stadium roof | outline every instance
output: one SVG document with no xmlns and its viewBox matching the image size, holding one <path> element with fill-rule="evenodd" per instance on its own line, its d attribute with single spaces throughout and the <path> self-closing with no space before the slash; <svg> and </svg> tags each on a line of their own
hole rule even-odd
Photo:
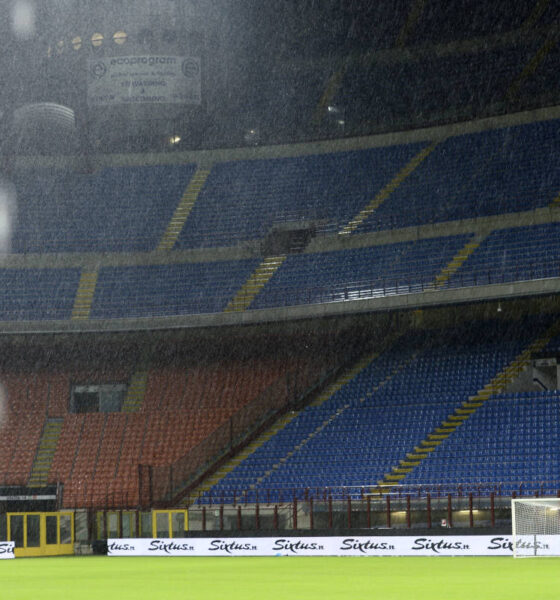
<svg viewBox="0 0 560 600">
<path fill-rule="evenodd" d="M 312 0 L 265 3 L 254 0 L 148 0 L 121 2 L 82 0 L 18 0 L 5 7 L 11 17 L 0 24 L 5 45 L 0 60 L 0 75 L 5 84 L 0 95 L 0 115 L 6 152 L 119 151 L 174 150 L 292 142 L 370 134 L 471 119 L 558 103 L 559 3 L 555 0 L 450 1 L 443 3 L 427 0 Z M 141 56 L 192 56 L 200 70 L 200 101 L 166 103 L 159 99 L 139 106 L 92 102 L 88 71 L 110 57 Z M 36 137 L 27 129 L 24 136 L 14 116 L 28 105 L 57 104 L 75 112 L 76 126 L 62 142 L 55 118 L 38 128 Z"/>
</svg>

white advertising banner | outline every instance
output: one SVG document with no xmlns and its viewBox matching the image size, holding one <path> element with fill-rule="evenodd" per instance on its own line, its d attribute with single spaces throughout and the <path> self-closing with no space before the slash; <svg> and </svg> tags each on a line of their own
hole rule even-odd
<svg viewBox="0 0 560 600">
<path fill-rule="evenodd" d="M 201 105 L 201 60 L 197 57 L 163 56 L 143 55 L 145 56 L 124 56 L 89 59 L 88 64 L 87 98 L 89 106 L 104 106 L 130 104 L 178 104 Z"/>
<path fill-rule="evenodd" d="M 11 541 L 0 542 L 0 559 L 11 559 L 15 558 L 14 550 L 15 546 L 15 542 Z"/>
<path fill-rule="evenodd" d="M 144 539 L 108 539 L 108 556 L 320 556 L 491 556 L 498 555 L 513 556 L 511 536 L 370 536 L 298 537 L 221 538 Z"/>
<path fill-rule="evenodd" d="M 527 534 L 519 535 L 516 536 L 516 542 L 517 556 L 549 555 L 560 556 L 560 535 L 541 535 Z"/>
</svg>

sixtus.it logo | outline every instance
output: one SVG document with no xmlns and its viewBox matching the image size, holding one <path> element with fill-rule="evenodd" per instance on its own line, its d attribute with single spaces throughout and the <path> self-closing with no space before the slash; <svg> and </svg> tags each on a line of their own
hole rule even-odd
<svg viewBox="0 0 560 600">
<path fill-rule="evenodd" d="M 249 543 L 242 543 L 235 541 L 222 540 L 220 539 L 210 540 L 210 542 L 208 550 L 212 552 L 220 551 L 224 551 L 228 554 L 230 554 L 241 551 L 256 551 L 258 547 Z"/>
<path fill-rule="evenodd" d="M 107 70 L 107 68 L 104 62 L 98 61 L 100 62 L 93 63 L 90 67 L 90 72 L 92 76 L 96 79 L 100 79 L 106 74 Z"/>
<path fill-rule="evenodd" d="M 302 551 L 320 551 L 324 550 L 324 546 L 316 542 L 309 541 L 298 539 L 299 540 L 281 539 L 276 539 L 272 549 L 274 551 L 286 551 L 292 554 L 296 554 Z"/>
<path fill-rule="evenodd" d="M 469 550 L 470 546 L 467 544 L 460 541 L 449 541 L 445 539 L 439 539 L 435 540 L 428 538 L 416 538 L 411 548 L 413 551 L 428 550 L 438 555 L 442 551 Z"/>
<path fill-rule="evenodd" d="M 108 544 L 107 548 L 109 552 L 126 551 L 134 551 L 135 547 L 134 546 L 127 543 L 122 543 L 112 542 Z"/>
<path fill-rule="evenodd" d="M 15 544 L 12 540 L 7 542 L 0 542 L 0 555 L 13 555 Z"/>
<path fill-rule="evenodd" d="M 373 541 L 369 539 L 365 540 L 356 538 L 347 538 L 342 541 L 342 543 L 339 550 L 346 551 L 354 551 L 358 550 L 360 553 L 365 554 L 372 551 L 390 551 L 395 549 L 394 545 L 391 544 L 386 541 L 380 542 Z"/>
<path fill-rule="evenodd" d="M 187 543 L 168 542 L 162 540 L 156 539 L 151 541 L 148 550 L 149 552 L 162 551 L 167 554 L 171 554 L 174 552 L 190 552 L 194 551 L 194 546 Z"/>
</svg>

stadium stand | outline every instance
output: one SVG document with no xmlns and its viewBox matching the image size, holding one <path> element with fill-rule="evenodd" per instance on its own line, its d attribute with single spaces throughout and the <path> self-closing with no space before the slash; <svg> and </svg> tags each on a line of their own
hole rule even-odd
<svg viewBox="0 0 560 600">
<path fill-rule="evenodd" d="M 436 276 L 466 242 L 469 235 L 454 236 L 349 250 L 305 254 L 289 256 L 260 294 L 255 299 L 250 308 L 262 308 L 287 305 L 317 303 L 422 291 L 433 285 Z"/>
<path fill-rule="evenodd" d="M 550 120 L 456 135 L 435 142 L 386 143 L 366 149 L 279 158 L 242 159 L 215 163 L 210 170 L 197 171 L 195 165 L 109 168 L 90 174 L 47 172 L 18 181 L 19 218 L 13 245 L 16 253 L 67 253 L 73 266 L 79 253 L 99 253 L 99 267 L 0 268 L 0 321 L 70 320 L 83 275 L 92 276 L 90 304 L 84 321 L 222 313 L 266 261 L 258 247 L 276 225 L 307 224 L 321 237 L 316 245 L 283 258 L 249 305 L 250 310 L 323 303 L 488 284 L 558 277 L 559 225 L 555 220 L 560 171 L 555 146 L 560 120 Z M 295 392 L 288 385 L 290 373 L 297 372 L 305 391 L 318 382 L 328 369 L 343 364 L 344 344 L 337 359 L 317 360 L 217 358 L 213 360 L 163 359 L 148 365 L 136 348 L 127 361 L 51 368 L 2 370 L 9 401 L 8 426 L 0 444 L 0 476 L 12 485 L 63 483 L 65 507 L 137 506 L 141 500 L 141 466 L 152 470 L 157 491 L 168 500 L 211 464 L 184 465 L 184 459 L 208 442 L 215 459 L 231 422 L 239 417 L 239 437 L 247 436 L 251 426 L 284 407 Z M 236 497 L 252 503 L 265 493 L 270 500 L 307 495 L 314 489 L 377 486 L 446 419 L 506 368 L 542 328 L 542 324 L 498 321 L 427 333 L 411 332 L 367 365 L 328 400 L 307 407 L 199 498 L 201 504 Z M 487 463 L 476 484 L 498 483 L 506 494 L 524 484 L 531 492 L 559 475 L 541 461 L 529 464 L 536 448 L 554 443 L 557 430 L 539 425 L 553 414 L 555 393 L 500 395 L 491 409 L 487 403 L 411 472 L 397 473 L 403 485 L 474 484 L 473 467 L 504 422 L 511 433 L 510 411 L 529 424 L 519 434 L 520 452 L 513 457 L 514 442 L 498 441 L 494 451 L 505 458 Z M 140 382 L 138 398 L 128 397 L 119 413 L 69 413 L 70 386 L 93 381 Z M 503 227 L 491 216 L 523 214 L 551 207 L 542 224 Z M 47 424 L 56 430 L 55 447 L 42 449 Z M 442 235 L 444 229 L 430 226 L 451 221 L 463 233 Z M 176 228 L 166 235 L 181 203 L 189 206 Z M 224 260 L 230 247 L 239 245 L 241 258 Z M 272 402 L 256 408 L 256 401 L 271 391 Z M 170 489 L 161 484 L 172 470 L 176 476 Z M 107 221 L 113 202 L 123 211 Z M 139 252 L 130 265 L 122 253 Z M 47 453 L 48 472 L 37 467 Z M 109 252 L 115 252 L 111 265 L 103 262 Z M 65 206 L 58 214 L 48 203 Z M 188 194 L 196 172 L 200 178 Z"/>
<path fill-rule="evenodd" d="M 560 224 L 552 223 L 544 225 L 512 228 L 492 232 L 449 280 L 449 286 L 460 286 L 558 277 L 560 273 L 559 269 L 560 243 L 558 239 Z"/>
<path fill-rule="evenodd" d="M 485 526 L 507 526 L 511 496 L 560 495 L 560 468 L 555 451 L 560 439 L 560 310 L 560 116 L 558 0 L 355 1 L 281 4 L 255 12 L 253 2 L 218 16 L 189 1 L 138 9 L 130 20 L 118 3 L 105 3 L 102 29 L 91 29 L 74 9 L 38 10 L 29 40 L 7 19 L 4 35 L 11 50 L 0 63 L 5 85 L 0 100 L 0 539 L 42 537 L 19 513 L 12 529 L 10 511 L 49 488 L 49 509 L 72 512 L 82 540 L 130 535 L 185 535 L 187 521 L 202 530 L 329 528 L 334 535 L 344 528 L 433 526 L 442 516 L 464 525 L 476 510 Z M 134 64 L 166 64 L 171 66 L 157 81 L 137 80 Z M 122 86 L 105 69 L 121 63 Z M 130 86 L 128 97 L 112 93 Z M 6 84 L 17 75 L 13 94 Z"/>
<path fill-rule="evenodd" d="M 529 0 L 522 0 L 517 6 L 519 10 L 511 11 L 507 2 L 499 1 L 488 7 L 472 2 L 465 3 L 460 0 L 452 0 L 443 7 L 438 6 L 438 10 L 434 10 L 437 4 L 436 0 L 429 0 L 415 25 L 409 39 L 410 43 L 420 43 L 430 41 L 434 43 L 450 42 L 458 40 L 515 30 L 521 27 L 534 9 L 534 3 Z M 470 18 L 465 18 L 468 13 Z"/>
<path fill-rule="evenodd" d="M 2 471 L 4 481 L 8 481 L 13 485 L 26 485 L 29 477 L 36 449 L 42 429 L 44 419 L 40 414 L 24 413 L 8 422 L 9 428 L 7 435 L 3 436 L 0 452 L 3 467 Z"/>
<path fill-rule="evenodd" d="M 247 259 L 248 260 L 193 263 L 134 267 L 105 267 L 100 270 L 90 318 L 149 317 L 160 315 L 173 315 L 222 312 L 236 291 L 259 264 L 259 260 Z"/>
<path fill-rule="evenodd" d="M 427 144 L 422 142 L 356 151 L 321 154 L 288 158 L 227 162 L 215 165 L 178 239 L 177 248 L 188 248 L 236 245 L 251 240 L 262 239 L 273 225 L 287 222 L 312 221 L 320 232 L 335 232 L 366 204 L 388 180 Z"/>
<path fill-rule="evenodd" d="M 560 48 L 556 45 L 549 50 L 539 67 L 538 76 L 527 78 L 523 83 L 520 90 L 527 97 L 537 97 L 544 93 L 549 95 L 558 89 L 558 82 L 554 76 L 555 69 L 560 57 Z M 557 11 L 557 7 L 553 8 L 554 4 L 548 5 L 548 18 L 550 19 L 553 12 Z"/>
<path fill-rule="evenodd" d="M 0 306 L 0 319 L 4 321 L 34 321 L 60 319 L 69 319 L 71 314 L 80 275 L 79 269 L 5 269 L 0 269 L 0 285 L 2 290 Z"/>
<path fill-rule="evenodd" d="M 451 137 L 439 144 L 426 159 L 356 231 L 362 232 L 518 212 L 547 206 L 557 197 L 559 187 L 560 160 L 555 150 L 560 121 L 540 122 Z"/>
<path fill-rule="evenodd" d="M 483 112 L 488 106 L 503 101 L 504 89 L 515 76 L 523 58 L 537 50 L 538 46 L 523 40 L 517 44 L 503 48 L 490 49 L 484 53 L 472 55 L 442 53 L 442 55 L 424 56 L 419 52 L 418 61 L 378 60 L 371 59 L 363 64 L 356 64 L 347 70 L 341 90 L 333 100 L 334 104 L 345 106 L 350 113 L 367 114 L 372 123 L 393 123 L 397 126 L 415 119 L 419 121 L 431 115 L 437 115 L 444 101 L 450 114 L 454 112 L 459 116 Z M 463 84 L 468 80 L 472 87 Z M 477 89 L 477 94 L 473 95 L 473 89 Z"/>
<path fill-rule="evenodd" d="M 17 222 L 12 243 L 12 250 L 17 253 L 150 251 L 155 249 L 182 195 L 195 171 L 195 165 L 175 165 L 129 167 L 110 167 L 91 174 L 46 169 L 26 170 L 16 173 L 14 180 L 17 191 Z"/>
<path fill-rule="evenodd" d="M 556 223 L 495 230 L 444 280 L 435 279 L 472 237 L 467 234 L 351 249 L 289 255 L 277 271 L 250 304 L 251 309 L 303 304 L 313 304 L 421 292 L 434 286 L 463 287 L 493 283 L 536 280 L 558 276 L 558 258 L 560 251 L 556 238 L 560 226 Z M 98 274 L 89 319 L 103 319 L 169 316 L 222 312 L 259 264 L 259 258 L 242 260 L 138 266 L 102 267 Z M 78 269 L 6 269 L 0 270 L 0 280 L 4 282 L 3 302 L 0 306 L 0 320 L 9 321 L 66 320 L 72 316 L 80 274 Z"/>
<path fill-rule="evenodd" d="M 506 368 L 545 324 L 534 319 L 526 322 L 527 330 L 499 322 L 481 323 L 465 331 L 457 330 L 409 335 L 398 341 L 393 348 L 371 363 L 323 404 L 309 406 L 267 442 L 261 446 L 200 498 L 201 503 L 229 501 L 234 497 L 251 502 L 259 498 L 273 501 L 288 500 L 294 492 L 300 499 L 316 492 L 321 498 L 326 487 L 336 497 L 354 485 L 354 495 L 357 487 L 370 484 L 371 490 L 395 467 L 471 396 Z M 520 472 L 510 472 L 509 483 L 518 485 L 527 479 Z M 510 427 L 508 443 L 515 447 L 517 433 Z M 456 452 L 449 455 L 449 461 L 460 460 L 460 440 Z M 409 481 L 430 483 L 414 477 L 414 468 Z M 477 475 L 476 466 L 471 470 L 473 481 Z M 454 464 L 447 464 L 450 473 L 454 473 Z M 455 436 L 451 434 L 449 444 L 453 444 Z M 502 471 L 500 482 L 506 482 Z"/>
<path fill-rule="evenodd" d="M 21 269 L 16 262 L 0 270 L 0 321 L 88 320 L 159 317 L 220 313 L 234 305 L 252 309 L 338 301 L 423 291 L 436 282 L 436 289 L 556 277 L 555 260 L 559 250 L 553 244 L 560 168 L 555 147 L 560 121 L 551 119 L 455 135 L 433 142 L 393 143 L 388 139 L 370 148 L 278 158 L 223 160 L 207 170 L 198 170 L 195 164 L 105 168 L 92 174 L 35 169 L 15 171 L 19 214 L 12 244 L 16 253 L 43 252 Z M 317 242 L 300 254 L 289 254 L 274 275 L 257 291 L 234 303 L 237 294 L 251 284 L 263 257 L 265 240 L 275 226 L 304 225 L 320 236 Z M 523 224 L 530 223 L 530 211 L 542 211 L 550 207 L 549 224 L 498 230 L 499 222 L 481 223 L 486 217 L 524 214 Z M 468 232 L 443 238 L 438 230 L 399 243 L 399 236 L 410 239 L 410 228 L 450 222 Z M 482 244 L 462 264 L 470 250 L 442 274 L 468 240 L 478 242 Z M 96 266 L 80 266 L 80 252 L 99 253 Z M 343 250 L 341 234 L 369 235 Z M 70 263 L 60 260 L 49 269 L 48 255 L 67 251 Z M 224 260 L 224 248 L 238 245 L 239 258 Z M 140 251 L 130 264 L 117 253 Z M 496 230 L 484 240 L 490 226 Z"/>
<path fill-rule="evenodd" d="M 46 416 L 48 396 L 48 382 L 40 374 L 23 376 L 19 374 L 12 374 L 2 377 L 3 393 L 8 401 L 8 408 L 6 418 L 7 427 L 3 428 L 1 439 L 0 452 L 1 475 L 4 481 L 9 481 L 16 485 L 26 485 L 29 477 Z"/>
<path fill-rule="evenodd" d="M 556 495 L 560 474 L 553 449 L 557 447 L 560 433 L 559 418 L 558 390 L 547 391 L 523 392 L 498 395 L 474 414 L 456 433 L 445 440 L 411 473 L 403 480 L 402 484 L 460 484 L 464 492 L 488 493 L 496 489 L 504 495 L 510 495 L 514 492 L 537 493 L 545 495 Z"/>
<path fill-rule="evenodd" d="M 126 404 L 117 412 L 72 412 L 71 385 L 132 380 L 134 361 L 144 362 L 143 354 L 132 346 L 123 354 L 118 345 L 103 358 L 103 345 L 96 347 L 97 360 L 87 361 L 87 349 L 60 350 L 52 355 L 36 350 L 28 357 L 24 354 L 3 358 L 1 378 L 8 401 L 0 444 L 0 477 L 3 485 L 28 485 L 63 484 L 64 505 L 68 507 L 138 506 L 139 496 L 139 464 L 164 468 L 176 462 L 218 432 L 226 432 L 226 445 L 250 432 L 252 426 L 270 416 L 303 393 L 336 364 L 334 351 L 324 349 L 315 355 L 258 357 L 259 350 L 238 346 L 235 352 L 239 358 L 210 358 L 199 351 L 171 351 L 165 343 L 158 352 L 154 351 L 142 403 L 126 412 Z M 44 476 L 33 468 L 37 460 L 46 460 L 39 451 L 42 434 L 53 421 L 58 425 L 48 471 Z M 42 365 L 38 371 L 33 370 L 34 363 Z M 212 458 L 211 454 L 201 457 L 206 461 Z"/>
</svg>

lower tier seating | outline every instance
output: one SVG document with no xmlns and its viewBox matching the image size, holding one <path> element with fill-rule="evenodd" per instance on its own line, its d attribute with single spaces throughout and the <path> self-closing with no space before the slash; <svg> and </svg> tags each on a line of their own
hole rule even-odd
<svg viewBox="0 0 560 600">
<path fill-rule="evenodd" d="M 520 490 L 537 491 L 541 494 L 556 495 L 559 488 L 560 474 L 560 464 L 557 458 L 557 448 L 560 441 L 560 390 L 500 394 L 485 404 L 452 435 L 438 446 L 435 451 L 404 479 L 403 484 L 461 484 L 465 492 L 498 491 L 507 495 Z"/>
<path fill-rule="evenodd" d="M 186 455 L 252 403 L 288 374 L 297 372 L 312 382 L 320 373 L 319 365 L 304 364 L 294 360 L 256 360 L 246 361 L 226 359 L 188 367 L 169 367 L 149 370 L 144 400 L 138 412 L 122 413 L 67 414 L 63 424 L 60 439 L 49 476 L 49 482 L 64 482 L 64 502 L 66 506 L 138 505 L 139 479 L 138 466 L 166 467 Z M 282 395 L 278 397 L 278 407 L 286 398 L 287 390 L 284 382 Z"/>
<path fill-rule="evenodd" d="M 260 358 L 260 350 L 237 346 L 238 358 L 210 357 L 209 353 L 187 347 L 183 355 L 194 354 L 189 361 L 171 351 L 154 353 L 154 364 L 148 369 L 143 403 L 132 412 L 69 413 L 70 382 L 87 383 L 93 373 L 69 359 L 65 370 L 61 355 L 57 366 L 29 350 L 32 364 L 47 361 L 39 370 L 15 368 L 24 359 L 15 348 L 12 369 L 2 368 L 3 399 L 0 414 L 0 478 L 4 484 L 25 485 L 30 481 L 42 434 L 48 421 L 57 420 L 62 425 L 47 482 L 63 484 L 65 507 L 123 507 L 139 505 L 140 465 L 148 465 L 164 474 L 184 456 L 194 454 L 217 430 L 231 432 L 230 426 L 247 407 L 252 407 L 251 419 L 262 419 L 268 409 L 281 406 L 317 381 L 339 362 L 355 340 L 348 336 L 300 353 L 288 352 L 289 344 L 278 352 Z M 309 405 L 199 499 L 208 503 L 226 500 L 277 500 L 306 496 L 329 487 L 333 495 L 372 489 L 459 408 L 497 376 L 536 339 L 543 336 L 552 319 L 535 317 L 517 321 L 495 320 L 444 329 L 407 332 L 324 401 Z M 487 492 L 498 488 L 504 495 L 520 489 L 552 493 L 559 487 L 560 475 L 554 453 L 560 435 L 558 391 L 526 393 L 497 393 L 479 407 L 399 483 L 403 486 L 431 486 L 440 484 Z M 101 360 L 97 371 L 113 381 L 131 377 L 142 353 L 137 350 L 135 360 L 123 360 L 112 368 Z M 273 389 L 272 405 L 262 403 L 268 390 Z M 547 352 L 557 347 L 558 338 L 551 337 Z"/>
<path fill-rule="evenodd" d="M 514 329 L 506 323 L 490 322 L 462 331 L 455 330 L 412 336 L 399 340 L 393 348 L 371 363 L 323 404 L 310 406 L 235 468 L 199 499 L 204 503 L 235 499 L 248 501 L 289 499 L 294 493 L 301 498 L 316 490 L 331 489 L 334 495 L 345 486 L 360 494 L 360 489 L 370 490 L 418 446 L 458 408 L 506 368 L 542 330 L 542 324 L 533 321 Z M 538 473 L 558 479 L 557 464 L 541 471 L 542 460 L 523 469 L 491 473 L 489 460 L 487 471 L 480 471 L 478 462 L 469 455 L 462 464 L 456 446 L 455 459 L 444 466 L 453 482 L 476 481 L 479 475 L 517 485 Z M 512 447 L 519 446 L 525 434 L 522 428 L 516 429 L 511 418 L 512 427 L 501 430 L 497 424 L 494 429 L 481 429 L 481 441 L 493 436 Z M 469 430 L 475 439 L 478 433 L 477 423 L 485 424 L 484 413 L 474 415 Z M 434 458 L 467 429 L 460 428 L 434 454 Z M 404 482 L 426 483 L 421 475 L 416 478 L 416 468 Z M 531 459 L 529 454 L 520 453 L 519 461 L 527 463 Z M 508 464 L 513 457 L 503 460 L 496 456 L 496 462 Z M 535 453 L 541 447 L 535 437 L 533 447 Z M 484 407 L 486 412 L 495 402 L 490 401 Z M 421 468 L 427 468 L 431 461 L 425 460 Z M 438 481 L 434 476 L 428 483 Z"/>
</svg>

